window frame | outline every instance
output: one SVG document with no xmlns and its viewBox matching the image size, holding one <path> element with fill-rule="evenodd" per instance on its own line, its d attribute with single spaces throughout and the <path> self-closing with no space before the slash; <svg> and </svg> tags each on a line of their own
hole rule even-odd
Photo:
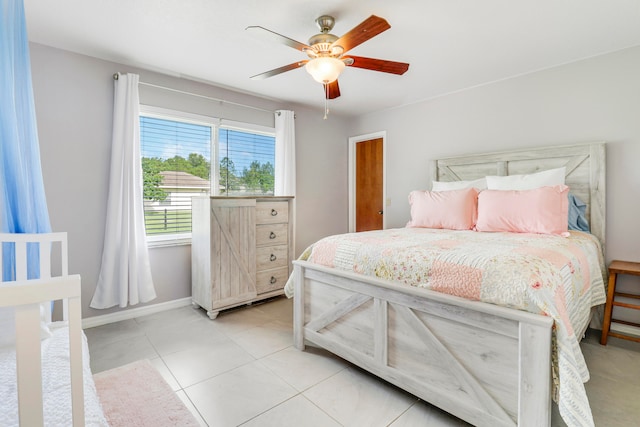
<svg viewBox="0 0 640 427">
<path fill-rule="evenodd" d="M 147 104 L 139 104 L 139 117 L 148 117 L 181 122 L 211 127 L 210 157 L 210 182 L 209 195 L 222 197 L 219 192 L 219 175 L 220 171 L 219 146 L 219 133 L 220 129 L 226 129 L 244 132 L 248 132 L 275 137 L 275 127 L 272 127 L 250 123 L 223 119 L 161 107 L 152 106 Z M 148 248 L 191 245 L 192 233 L 183 233 L 152 235 L 147 235 L 145 229 L 145 234 Z"/>
</svg>

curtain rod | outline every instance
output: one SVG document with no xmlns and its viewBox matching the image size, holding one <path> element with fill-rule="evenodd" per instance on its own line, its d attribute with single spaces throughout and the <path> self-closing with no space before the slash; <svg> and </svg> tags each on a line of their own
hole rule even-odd
<svg viewBox="0 0 640 427">
<path fill-rule="evenodd" d="M 228 104 L 245 108 L 252 109 L 264 112 L 271 113 L 275 113 L 280 115 L 280 112 L 261 108 L 248 105 L 225 100 L 223 99 L 208 96 L 199 94 L 176 89 L 154 84 L 140 81 L 139 82 L 140 85 L 144 85 L 178 93 L 184 94 L 209 100 Z M 114 80 L 118 80 L 120 73 L 116 73 L 112 76 Z"/>
</svg>

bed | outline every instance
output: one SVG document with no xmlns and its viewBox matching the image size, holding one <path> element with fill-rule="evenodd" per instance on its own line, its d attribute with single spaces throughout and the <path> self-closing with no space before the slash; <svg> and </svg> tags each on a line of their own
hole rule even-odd
<svg viewBox="0 0 640 427">
<path fill-rule="evenodd" d="M 86 339 L 81 329 L 81 285 L 80 276 L 67 274 L 67 233 L 48 233 L 44 234 L 0 234 L 0 277 L 5 277 L 7 266 L 15 272 L 10 281 L 4 281 L 0 286 L 0 323 L 2 327 L 2 342 L 0 346 L 0 426 L 108 426 L 100 405 L 89 366 L 89 355 Z M 31 279 L 33 272 L 28 273 L 27 252 L 32 250 L 37 253 L 39 278 Z M 62 321 L 51 322 L 52 302 L 61 301 Z M 52 264 L 57 265 L 59 276 L 52 277 Z"/>
<path fill-rule="evenodd" d="M 579 339 L 588 325 L 593 306 L 598 306 L 604 294 L 602 249 L 605 237 L 605 143 L 594 143 L 460 157 L 437 160 L 432 163 L 432 180 L 437 181 L 471 180 L 489 175 L 525 174 L 565 166 L 565 180 L 571 191 L 586 203 L 586 213 L 593 237 L 574 231 L 568 239 L 591 240 L 597 249 L 596 260 L 582 264 L 591 264 L 590 285 L 596 290 L 577 305 L 581 314 L 569 317 L 578 318 L 569 334 L 562 334 L 563 320 L 540 310 L 536 313 L 465 298 L 379 278 L 387 276 L 378 272 L 371 276 L 356 273 L 348 258 L 334 259 L 331 265 L 346 264 L 342 269 L 305 261 L 309 254 L 294 262 L 294 273 L 287 289 L 294 296 L 294 345 L 302 351 L 307 344 L 320 346 L 474 425 L 495 426 L 550 426 L 552 391 L 559 391 L 560 412 L 567 425 L 593 425 L 583 382 L 589 377 L 583 359 L 567 363 L 566 355 L 580 359 Z M 557 388 L 552 374 L 559 368 L 562 375 Z M 406 231 L 399 229 L 387 232 L 401 234 Z M 565 335 L 572 335 L 572 340 L 567 341 Z"/>
</svg>

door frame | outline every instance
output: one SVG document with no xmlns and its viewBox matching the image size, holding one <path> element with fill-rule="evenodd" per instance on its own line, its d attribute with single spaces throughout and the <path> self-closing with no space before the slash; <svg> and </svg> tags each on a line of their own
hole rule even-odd
<svg viewBox="0 0 640 427">
<path fill-rule="evenodd" d="M 386 229 L 386 209 L 387 205 L 386 180 L 386 131 L 379 131 L 372 133 L 350 137 L 349 136 L 348 159 L 348 177 L 349 211 L 349 232 L 355 232 L 355 218 L 356 214 L 355 203 L 355 168 L 356 170 L 355 145 L 359 142 L 381 138 L 383 146 L 382 184 L 383 188 L 383 229 Z"/>
</svg>

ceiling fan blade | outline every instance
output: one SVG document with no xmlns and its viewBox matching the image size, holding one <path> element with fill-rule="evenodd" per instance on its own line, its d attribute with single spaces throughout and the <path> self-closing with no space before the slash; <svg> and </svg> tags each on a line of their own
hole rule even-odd
<svg viewBox="0 0 640 427">
<path fill-rule="evenodd" d="M 268 39 L 272 41 L 286 45 L 300 51 L 304 51 L 306 49 L 311 49 L 311 47 L 305 44 L 292 39 L 272 31 L 260 26 L 250 26 L 245 29 L 251 32 L 264 39 Z"/>
<path fill-rule="evenodd" d="M 325 86 L 323 85 L 325 89 L 325 93 L 326 99 L 334 99 L 340 96 L 340 91 L 339 87 L 338 80 L 334 80 L 336 81 L 330 83 Z"/>
<path fill-rule="evenodd" d="M 372 15 L 333 43 L 331 47 L 337 46 L 341 46 L 344 50 L 346 52 L 390 28 L 390 26 L 386 20 L 377 16 Z"/>
<path fill-rule="evenodd" d="M 268 78 L 288 71 L 299 68 L 305 65 L 309 60 L 303 60 L 274 69 L 269 71 L 252 76 L 249 78 L 256 80 L 260 80 Z"/>
<path fill-rule="evenodd" d="M 349 55 L 349 58 L 353 59 L 353 64 L 347 64 L 353 67 L 394 74 L 403 75 L 408 69 L 410 64 L 406 63 L 362 57 Z"/>
</svg>

